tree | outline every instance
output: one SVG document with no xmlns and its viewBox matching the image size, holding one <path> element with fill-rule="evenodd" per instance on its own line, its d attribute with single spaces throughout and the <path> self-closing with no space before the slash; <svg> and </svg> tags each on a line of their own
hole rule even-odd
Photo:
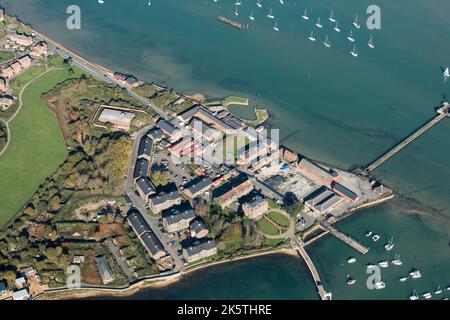
<svg viewBox="0 0 450 320">
<path fill-rule="evenodd" d="M 152 172 L 151 176 L 151 180 L 155 187 L 162 186 L 166 186 L 170 181 L 170 176 L 168 171 L 162 171 L 156 170 Z"/>
</svg>

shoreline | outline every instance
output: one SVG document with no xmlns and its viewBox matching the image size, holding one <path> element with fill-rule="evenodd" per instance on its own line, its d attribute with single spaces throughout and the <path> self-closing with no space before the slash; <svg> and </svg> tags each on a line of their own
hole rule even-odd
<svg viewBox="0 0 450 320">
<path fill-rule="evenodd" d="M 283 254 L 289 256 L 298 258 L 302 261 L 294 249 L 284 247 L 279 249 L 257 252 L 232 258 L 228 258 L 224 260 L 201 264 L 192 267 L 181 274 L 176 274 L 167 279 L 159 280 L 152 282 L 148 279 L 144 279 L 124 289 L 120 289 L 106 288 L 102 289 L 96 288 L 89 288 L 75 289 L 67 291 L 44 292 L 35 298 L 35 300 L 58 300 L 77 299 L 92 298 L 97 296 L 116 297 L 128 297 L 147 289 L 155 289 L 164 288 L 183 280 L 186 275 L 192 275 L 201 270 L 220 265 L 224 265 L 242 260 L 248 260 L 259 257 L 277 254 Z"/>
</svg>

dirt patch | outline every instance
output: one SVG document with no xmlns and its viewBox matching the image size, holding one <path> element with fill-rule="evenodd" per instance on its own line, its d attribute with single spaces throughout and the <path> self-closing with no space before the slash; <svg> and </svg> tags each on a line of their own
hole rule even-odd
<svg viewBox="0 0 450 320">
<path fill-rule="evenodd" d="M 114 224 L 100 224 L 97 228 L 97 229 L 93 238 L 97 241 L 99 241 L 105 238 L 111 238 L 117 236 L 123 236 L 124 232 L 122 225 L 121 225 L 117 223 L 112 223 Z"/>
<path fill-rule="evenodd" d="M 95 262 L 95 258 L 93 255 L 89 255 L 86 260 L 84 270 L 84 275 L 83 273 L 85 283 L 93 285 L 103 285 L 102 280 L 98 271 L 97 266 Z"/>
</svg>

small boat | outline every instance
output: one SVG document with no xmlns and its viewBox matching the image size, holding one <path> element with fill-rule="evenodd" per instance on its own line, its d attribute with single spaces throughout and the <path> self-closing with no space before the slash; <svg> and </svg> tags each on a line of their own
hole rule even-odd
<svg viewBox="0 0 450 320">
<path fill-rule="evenodd" d="M 323 26 L 320 21 L 320 17 L 319 16 L 315 25 L 319 28 L 323 28 Z"/>
<path fill-rule="evenodd" d="M 350 277 L 348 277 L 347 282 L 346 280 L 347 285 L 354 285 L 356 282 L 356 280 Z"/>
<path fill-rule="evenodd" d="M 328 36 L 327 35 L 323 43 L 325 47 L 329 48 L 331 47 L 331 43 Z"/>
<path fill-rule="evenodd" d="M 361 26 L 360 25 L 358 22 L 358 14 L 357 16 L 356 14 L 355 19 L 353 23 L 353 26 L 358 29 L 360 29 Z"/>
<path fill-rule="evenodd" d="M 303 13 L 302 17 L 304 20 L 309 20 L 309 16 L 307 14 L 307 9 L 305 9 L 304 14 Z"/>
<path fill-rule="evenodd" d="M 355 42 L 355 40 L 353 36 L 352 30 L 350 30 L 350 32 L 347 38 L 350 42 Z"/>
<path fill-rule="evenodd" d="M 443 291 L 439 285 L 437 289 L 437 290 L 434 291 L 435 296 L 436 295 L 439 295 L 443 293 Z"/>
<path fill-rule="evenodd" d="M 370 37 L 368 44 L 368 47 L 372 49 L 376 48 L 375 47 L 373 43 L 373 38 L 371 34 Z"/>
<path fill-rule="evenodd" d="M 276 31 L 279 31 L 279 29 L 277 25 L 277 21 L 276 23 L 275 21 L 273 29 Z"/>
<path fill-rule="evenodd" d="M 262 8 L 262 4 L 261 4 L 260 0 L 257 0 L 257 4 L 256 2 L 257 7 Z"/>
<path fill-rule="evenodd" d="M 104 0 L 98 0 L 99 5 L 100 4 L 104 4 Z"/>
<path fill-rule="evenodd" d="M 354 44 L 352 51 L 350 53 L 353 57 L 357 58 L 358 56 L 358 54 L 356 50 L 356 46 Z M 376 241 L 378 240 L 373 240 Z"/>
<path fill-rule="evenodd" d="M 450 286 L 449 286 L 445 289 L 448 291 L 450 291 Z"/>
<path fill-rule="evenodd" d="M 311 31 L 311 33 L 309 37 L 308 38 L 309 40 L 315 42 L 316 40 L 316 39 L 313 34 L 313 31 Z"/>
<path fill-rule="evenodd" d="M 417 290 L 414 290 L 414 291 L 409 297 L 410 300 L 418 300 L 420 299 L 417 293 Z"/>
<path fill-rule="evenodd" d="M 387 261 L 382 261 L 378 263 L 378 267 L 379 266 L 383 268 L 387 268 L 389 266 L 389 262 L 386 260 Z"/>
<path fill-rule="evenodd" d="M 400 257 L 400 255 L 396 254 L 395 257 L 395 259 L 391 261 L 392 263 L 393 264 L 397 266 L 401 266 L 403 262 L 402 261 Z"/>
<path fill-rule="evenodd" d="M 372 264 L 367 264 L 366 267 L 368 269 L 373 269 L 377 267 L 376 265 Z"/>
<path fill-rule="evenodd" d="M 251 21 L 254 21 L 255 19 L 253 15 L 253 12 L 251 12 L 249 18 Z"/>
<path fill-rule="evenodd" d="M 336 32 L 340 32 L 341 31 L 338 25 L 338 21 L 336 21 L 336 24 L 334 28 L 333 28 Z M 373 233 L 371 232 L 370 232 L 371 234 Z"/>
<path fill-rule="evenodd" d="M 431 299 L 432 298 L 432 294 L 430 292 L 426 292 L 422 295 L 424 299 Z"/>
<path fill-rule="evenodd" d="M 334 23 L 335 21 L 336 23 L 336 20 L 333 15 L 334 13 L 332 9 L 330 15 L 328 19 L 329 21 Z"/>
<path fill-rule="evenodd" d="M 352 257 L 350 257 L 349 259 L 348 257 L 347 263 L 350 264 L 355 263 L 356 262 L 356 258 Z"/>
<path fill-rule="evenodd" d="M 384 246 L 385 250 L 389 251 L 393 249 L 394 245 L 394 241 L 392 236 L 388 243 Z"/>
<path fill-rule="evenodd" d="M 236 1 L 235 4 L 237 6 L 241 5 L 243 3 L 240 1 Z"/>
<path fill-rule="evenodd" d="M 385 282 L 381 280 L 379 282 L 378 280 L 375 284 L 375 289 L 380 290 L 380 289 L 384 289 L 386 286 Z"/>
<path fill-rule="evenodd" d="M 447 67 L 444 72 L 444 76 L 448 78 L 449 76 L 450 78 L 450 71 L 449 67 Z"/>
<path fill-rule="evenodd" d="M 366 237 L 368 237 L 372 236 L 373 232 L 371 231 L 367 231 L 365 234 Z"/>
<path fill-rule="evenodd" d="M 239 16 L 238 9 L 237 5 L 235 8 L 234 14 L 235 16 Z"/>
<path fill-rule="evenodd" d="M 401 282 L 404 282 L 408 280 L 410 278 L 408 277 L 402 277 L 398 280 Z"/>
<path fill-rule="evenodd" d="M 279 3 L 282 5 L 284 5 L 284 1 L 283 0 L 279 0 Z"/>
<path fill-rule="evenodd" d="M 417 279 L 422 277 L 422 275 L 421 271 L 417 270 L 412 271 L 410 272 L 410 276 L 414 279 Z"/>
<path fill-rule="evenodd" d="M 268 18 L 272 19 L 276 18 L 275 17 L 272 12 L 272 8 L 270 8 L 269 13 L 267 16 Z"/>
</svg>

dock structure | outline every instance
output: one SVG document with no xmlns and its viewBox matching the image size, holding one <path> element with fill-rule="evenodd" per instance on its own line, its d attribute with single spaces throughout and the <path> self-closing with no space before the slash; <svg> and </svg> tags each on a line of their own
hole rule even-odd
<svg viewBox="0 0 450 320">
<path fill-rule="evenodd" d="M 248 28 L 248 25 L 237 22 L 223 16 L 219 16 L 218 15 L 217 20 L 233 27 L 240 30 L 244 30 Z"/>
<path fill-rule="evenodd" d="M 331 300 L 331 293 L 327 293 L 324 288 L 317 270 L 313 262 L 306 251 L 304 247 L 304 245 L 296 236 L 292 236 L 290 244 L 291 244 L 292 248 L 298 251 L 306 263 L 312 275 L 320 297 L 323 300 Z"/>
<path fill-rule="evenodd" d="M 409 144 L 426 132 L 443 119 L 448 116 L 449 116 L 450 106 L 447 102 L 443 102 L 445 103 L 437 110 L 437 115 L 423 126 L 417 130 L 394 147 L 384 154 L 378 159 L 368 166 L 365 170 L 367 172 L 371 172 L 377 168 L 392 157 L 399 152 Z"/>
<path fill-rule="evenodd" d="M 360 253 L 362 254 L 366 254 L 369 250 L 368 248 L 362 245 L 355 240 L 349 236 L 346 235 L 339 231 L 335 228 L 328 224 L 322 221 L 321 225 L 323 229 L 350 246 Z"/>
</svg>

